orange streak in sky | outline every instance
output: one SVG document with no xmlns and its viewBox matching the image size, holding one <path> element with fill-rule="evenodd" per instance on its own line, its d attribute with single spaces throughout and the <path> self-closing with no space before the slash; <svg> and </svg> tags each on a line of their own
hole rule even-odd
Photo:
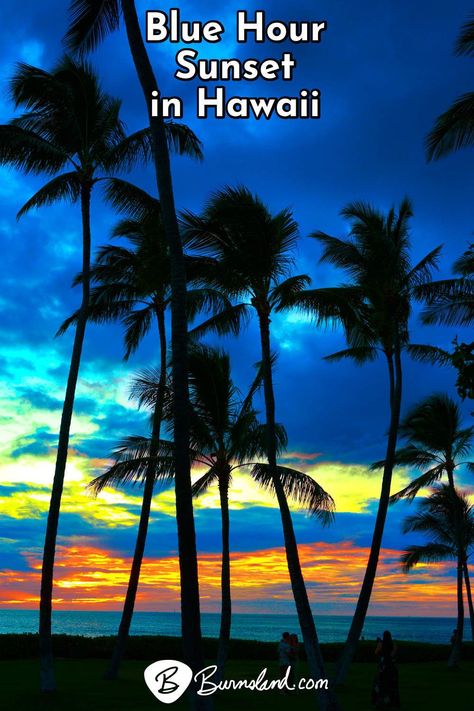
<svg viewBox="0 0 474 711">
<path fill-rule="evenodd" d="M 131 559 L 94 546 L 78 544 L 70 547 L 58 547 L 55 574 L 55 607 L 61 609 L 120 609 L 128 581 Z M 400 571 L 398 560 L 401 551 L 385 550 L 382 555 L 370 610 L 370 614 L 452 614 L 455 609 L 455 581 L 445 573 L 453 567 L 448 563 L 432 567 L 420 566 L 408 575 Z M 336 544 L 318 543 L 299 545 L 300 559 L 315 613 L 350 614 L 356 602 L 368 555 L 368 549 L 355 547 L 350 541 Z M 284 548 L 274 548 L 249 552 L 234 552 L 231 557 L 231 571 L 235 611 L 290 611 L 281 607 L 281 603 L 292 599 Z M 177 556 L 144 559 L 136 609 L 167 610 L 179 608 L 179 569 Z M 35 607 L 38 601 L 41 562 L 36 555 L 26 554 L 29 571 L 0 571 L 0 606 Z M 220 555 L 215 553 L 206 553 L 199 556 L 200 587 L 204 610 L 218 611 L 220 598 Z"/>
</svg>

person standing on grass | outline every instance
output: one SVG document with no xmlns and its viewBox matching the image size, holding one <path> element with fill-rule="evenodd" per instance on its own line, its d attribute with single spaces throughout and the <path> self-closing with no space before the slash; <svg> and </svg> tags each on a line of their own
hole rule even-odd
<svg viewBox="0 0 474 711">
<path fill-rule="evenodd" d="M 283 632 L 282 637 L 279 643 L 278 648 L 278 655 L 280 674 L 280 678 L 283 679 L 285 678 L 289 667 L 291 666 L 291 652 L 292 650 L 290 642 L 290 636 L 289 632 Z"/>
<path fill-rule="evenodd" d="M 377 638 L 377 644 L 375 652 L 378 662 L 378 670 L 376 678 L 374 682 L 372 693 L 372 704 L 377 708 L 400 708 L 399 684 L 398 679 L 398 671 L 395 662 L 397 647 L 392 638 L 391 634 L 388 630 L 383 633 L 383 639 Z"/>
<path fill-rule="evenodd" d="M 290 679 L 291 683 L 296 686 L 297 680 L 297 669 L 299 657 L 299 643 L 297 634 L 291 634 L 289 639 L 290 649 L 290 668 L 291 666 Z"/>
</svg>

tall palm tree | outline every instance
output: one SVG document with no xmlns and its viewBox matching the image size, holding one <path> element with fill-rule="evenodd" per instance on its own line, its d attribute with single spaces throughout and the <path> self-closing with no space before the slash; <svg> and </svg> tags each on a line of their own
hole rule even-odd
<svg viewBox="0 0 474 711">
<path fill-rule="evenodd" d="M 266 429 L 258 421 L 256 412 L 252 404 L 253 395 L 260 384 L 260 372 L 243 400 L 232 380 L 229 356 L 221 351 L 195 345 L 190 353 L 189 364 L 190 391 L 192 408 L 191 423 L 192 445 L 200 454 L 195 463 L 205 467 L 206 471 L 193 485 L 193 495 L 200 496 L 214 484 L 218 486 L 220 502 L 222 530 L 221 593 L 221 615 L 217 659 L 217 680 L 222 679 L 229 651 L 232 609 L 231 592 L 229 491 L 234 471 L 247 465 L 265 454 Z M 282 428 L 276 428 L 280 447 L 286 445 L 286 436 Z"/>
<path fill-rule="evenodd" d="M 189 353 L 189 372 L 191 403 L 191 457 L 194 465 L 205 468 L 205 472 L 193 483 L 194 496 L 201 495 L 216 483 L 219 489 L 222 525 L 221 606 L 221 621 L 217 660 L 217 675 L 221 680 L 228 653 L 231 624 L 231 604 L 229 491 L 234 471 L 248 466 L 255 481 L 264 488 L 273 491 L 273 482 L 265 465 L 254 461 L 266 453 L 266 426 L 259 423 L 252 401 L 255 393 L 261 385 L 262 373 L 260 368 L 244 400 L 232 381 L 229 356 L 222 351 L 195 344 Z M 124 442 L 116 451 L 118 460 L 110 469 L 92 481 L 90 486 L 98 493 L 106 486 L 120 486 L 133 482 L 141 482 L 151 460 L 156 479 L 167 481 L 172 472 L 172 466 L 165 450 L 171 446 L 165 441 L 160 441 L 159 452 L 152 453 L 150 440 L 130 438 L 128 448 Z M 325 524 L 332 520 L 334 503 L 331 497 L 307 474 L 288 468 L 281 475 L 286 495 Z M 151 370 L 142 374 L 136 381 L 133 392 L 142 403 L 152 406 L 156 401 L 159 386 Z M 278 451 L 286 445 L 286 433 L 280 425 L 276 425 Z M 171 424 L 171 412 L 169 406 L 165 408 L 165 416 Z"/>
<path fill-rule="evenodd" d="M 353 313 L 345 311 L 339 317 L 344 326 L 348 348 L 328 357 L 332 362 L 349 357 L 359 364 L 374 361 L 380 354 L 387 363 L 389 383 L 389 407 L 390 417 L 380 498 L 368 562 L 358 600 L 346 642 L 337 666 L 336 684 L 344 683 L 362 631 L 375 579 L 389 502 L 402 398 L 402 353 L 409 343 L 409 319 L 414 299 L 419 298 L 418 289 L 430 282 L 431 272 L 436 265 L 440 250 L 439 246 L 416 264 L 411 264 L 409 226 L 413 212 L 409 200 L 404 198 L 397 211 L 393 208 L 385 215 L 369 204 L 362 202 L 351 203 L 341 213 L 350 223 L 349 238 L 339 239 L 318 231 L 311 235 L 319 241 L 323 248 L 322 261 L 340 268 L 349 276 L 350 282 L 334 289 L 330 299 L 337 295 L 337 303 L 354 303 Z M 299 294 L 294 300 L 296 304 L 319 317 L 320 309 L 319 302 L 321 290 L 316 289 Z"/>
<path fill-rule="evenodd" d="M 228 654 L 231 624 L 230 555 L 229 547 L 229 506 L 228 497 L 233 471 L 251 465 L 251 474 L 260 485 L 273 490 L 273 480 L 264 464 L 253 462 L 265 455 L 267 447 L 267 427 L 258 422 L 256 412 L 252 406 L 252 399 L 256 389 L 260 387 L 263 373 L 261 367 L 243 402 L 239 397 L 231 378 L 229 357 L 222 352 L 201 346 L 193 349 L 190 355 L 190 387 L 192 406 L 192 424 L 193 446 L 201 452 L 200 462 L 208 469 L 194 484 L 193 491 L 196 496 L 202 494 L 213 484 L 217 483 L 219 490 L 222 524 L 222 571 L 221 575 L 222 609 L 217 662 L 217 676 L 221 679 Z M 331 519 L 334 503 L 332 499 L 309 475 L 288 468 L 281 476 L 285 494 L 326 523 Z M 275 430 L 278 453 L 286 444 L 286 435 L 282 427 L 276 423 Z"/>
<path fill-rule="evenodd" d="M 446 477 L 454 497 L 456 495 L 454 471 L 463 465 L 474 472 L 474 462 L 464 461 L 474 447 L 474 426 L 463 428 L 460 409 L 456 402 L 445 394 L 433 394 L 412 408 L 401 423 L 399 432 L 406 440 L 406 445 L 396 451 L 395 460 L 397 465 L 413 467 L 424 472 L 409 484 L 391 497 L 391 503 L 404 499 L 411 501 L 421 490 Z M 466 577 L 466 586 L 470 590 L 467 561 L 461 558 L 457 561 Z M 454 664 L 460 652 L 461 637 L 459 637 L 453 649 L 452 658 Z M 474 639 L 474 618 L 471 618 L 471 625 Z M 379 466 L 384 463 L 377 463 L 374 467 Z"/>
<path fill-rule="evenodd" d="M 458 98 L 450 108 L 438 117 L 433 128 L 427 137 L 426 146 L 428 160 L 436 160 L 462 148 L 472 146 L 474 142 L 474 92 L 468 92 Z M 456 54 L 474 56 L 474 17 L 471 17 L 463 26 L 456 44 Z"/>
<path fill-rule="evenodd" d="M 282 479 L 285 469 L 277 464 L 277 444 L 270 332 L 270 324 L 273 313 L 287 307 L 291 298 L 310 283 L 307 275 L 289 276 L 293 262 L 293 253 L 298 237 L 297 224 L 288 208 L 272 216 L 261 200 L 244 187 L 232 188 L 228 187 L 213 196 L 200 217 L 187 212 L 183 217 L 184 234 L 189 247 L 207 255 L 215 261 L 208 274 L 209 283 L 221 289 L 238 302 L 218 315 L 208 320 L 194 331 L 200 336 L 209 331 L 220 333 L 232 332 L 236 334 L 249 318 L 251 309 L 255 310 L 259 325 L 267 434 L 266 453 L 270 475 L 280 510 L 290 579 L 311 674 L 315 679 L 324 677 L 324 666 L 316 630 L 302 573 L 294 529 Z M 320 693 L 321 709 L 338 708 L 331 689 Z"/>
<path fill-rule="evenodd" d="M 51 605 L 56 537 L 67 456 L 71 421 L 87 318 L 91 241 L 90 212 L 91 196 L 94 185 L 106 175 L 131 167 L 134 163 L 147 158 L 147 139 L 142 131 L 127 137 L 119 116 L 120 102 L 107 95 L 101 90 L 97 77 L 89 65 L 64 57 L 51 73 L 29 65 L 20 65 L 11 83 L 11 94 L 16 107 L 25 109 L 25 113 L 0 128 L 0 163 L 14 166 L 28 173 L 55 176 L 27 201 L 18 214 L 22 216 L 32 209 L 63 199 L 80 202 L 82 219 L 82 301 L 76 328 L 60 428 L 54 478 L 45 539 L 42 574 L 40 612 L 41 687 L 45 692 L 55 689 L 51 639 Z"/>
<path fill-rule="evenodd" d="M 187 369 L 187 341 L 188 335 L 186 305 L 186 275 L 183 251 L 176 213 L 169 154 L 163 116 L 152 116 L 150 99 L 155 91 L 159 93 L 159 85 L 152 67 L 141 32 L 134 0 L 72 0 L 71 5 L 72 22 L 66 37 L 69 47 L 75 51 L 88 51 L 95 48 L 105 35 L 118 29 L 122 15 L 135 69 L 147 108 L 152 141 L 152 148 L 159 199 L 161 204 L 163 225 L 170 252 L 172 303 L 172 371 L 173 377 L 175 458 L 176 472 L 175 483 L 181 586 L 181 611 L 184 658 L 195 672 L 202 668 L 202 660 L 198 573 L 189 458 L 187 454 L 189 447 L 189 399 Z M 208 708 L 212 706 L 209 699 L 192 694 L 195 707 Z"/>
<path fill-rule="evenodd" d="M 401 558 L 404 570 L 408 571 L 420 562 L 435 563 L 447 560 L 456 560 L 457 566 L 457 638 L 453 648 L 457 652 L 450 655 L 449 666 L 457 665 L 462 642 L 464 621 L 463 590 L 463 573 L 465 578 L 472 626 L 473 620 L 473 608 L 467 563 L 470 551 L 474 545 L 474 508 L 469 502 L 467 497 L 449 485 L 444 484 L 435 488 L 430 496 L 421 501 L 417 513 L 406 518 L 403 525 L 403 533 L 420 532 L 432 535 L 431 540 L 426 544 L 409 546 Z"/>
<path fill-rule="evenodd" d="M 144 476 L 143 497 L 134 555 L 118 634 L 113 655 L 105 676 L 109 679 L 116 679 L 125 649 L 131 624 L 146 540 L 155 479 L 155 461 L 159 447 L 167 371 L 166 355 L 167 345 L 165 318 L 171 297 L 169 253 L 161 221 L 161 212 L 158 200 L 136 186 L 119 179 L 109 180 L 106 195 L 115 208 L 127 215 L 113 228 L 112 237 L 127 238 L 129 244 L 125 246 L 108 244 L 99 249 L 95 263 L 91 266 L 90 275 L 92 285 L 88 317 L 90 321 L 101 323 L 120 320 L 124 327 L 125 352 L 124 359 L 128 360 L 155 322 L 157 327 L 159 342 L 159 373 L 153 408 L 150 446 L 150 461 Z M 213 289 L 195 288 L 189 291 L 188 306 L 190 320 L 198 311 L 222 308 L 228 301 Z M 188 273 L 191 279 L 197 272 L 200 260 L 188 258 Z M 77 312 L 62 325 L 61 333 L 78 318 Z M 79 283 L 83 280 L 80 274 L 75 281 Z"/>
</svg>

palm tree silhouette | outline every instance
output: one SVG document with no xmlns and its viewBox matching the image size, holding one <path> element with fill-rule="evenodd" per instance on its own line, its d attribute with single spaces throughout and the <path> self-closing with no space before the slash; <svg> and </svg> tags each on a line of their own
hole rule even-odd
<svg viewBox="0 0 474 711">
<path fill-rule="evenodd" d="M 193 444 L 201 454 L 198 461 L 209 469 L 193 485 L 194 495 L 203 494 L 211 485 L 218 483 L 222 521 L 222 573 L 221 578 L 222 600 L 222 611 L 217 663 L 217 678 L 221 679 L 228 654 L 231 623 L 230 555 L 229 550 L 229 506 L 228 497 L 233 471 L 251 465 L 251 474 L 259 485 L 274 491 L 273 480 L 266 465 L 252 461 L 265 455 L 267 448 L 267 427 L 258 423 L 256 410 L 252 407 L 253 395 L 262 382 L 263 370 L 261 366 L 257 375 L 244 400 L 240 400 L 231 378 L 229 357 L 220 351 L 196 345 L 190 354 L 190 386 L 192 406 L 192 424 Z M 283 467 L 279 470 L 285 494 L 325 523 L 331 519 L 334 503 L 331 497 L 310 477 L 302 472 Z M 278 453 L 286 445 L 287 441 L 283 427 L 275 423 L 275 433 Z"/>
<path fill-rule="evenodd" d="M 402 421 L 399 432 L 408 441 L 405 446 L 397 450 L 395 457 L 396 465 L 414 467 L 424 472 L 400 491 L 391 496 L 391 504 L 405 498 L 410 501 L 423 489 L 447 476 L 449 487 L 455 496 L 455 470 L 461 466 L 466 466 L 469 470 L 474 471 L 474 462 L 464 460 L 468 457 L 474 446 L 474 426 L 463 428 L 460 409 L 456 402 L 445 394 L 433 394 L 412 408 Z M 450 664 L 455 665 L 460 652 L 461 635 L 453 647 Z M 466 577 L 466 588 L 470 590 L 469 577 L 467 567 L 467 559 L 459 559 L 458 564 Z M 474 642 L 474 617 L 471 617 L 472 633 Z M 374 467 L 383 466 L 383 463 L 376 463 Z"/>
<path fill-rule="evenodd" d="M 324 665 L 314 622 L 302 573 L 294 529 L 281 475 L 281 469 L 277 464 L 277 445 L 270 331 L 270 323 L 273 312 L 289 308 L 292 298 L 311 282 L 307 275 L 289 276 L 293 261 L 293 253 L 298 237 L 297 226 L 288 208 L 272 216 L 265 204 L 245 187 L 228 187 L 212 196 L 201 217 L 186 212 L 183 217 L 184 234 L 189 247 L 205 254 L 215 260 L 208 274 L 209 283 L 223 290 L 232 298 L 241 301 L 206 321 L 194 331 L 194 335 L 202 335 L 210 331 L 237 334 L 249 318 L 251 308 L 256 311 L 259 325 L 267 434 L 267 457 L 270 477 L 273 483 L 281 515 L 289 574 L 311 674 L 315 679 L 324 677 Z M 319 692 L 321 708 L 338 708 L 331 689 Z"/>
<path fill-rule="evenodd" d="M 71 7 L 72 22 L 65 39 L 72 50 L 84 52 L 95 48 L 107 34 L 118 29 L 122 15 L 124 22 L 131 55 L 147 108 L 152 141 L 152 150 L 164 229 L 170 252 L 172 303 L 172 363 L 174 402 L 174 426 L 176 474 L 175 483 L 181 586 L 182 639 L 185 660 L 195 672 L 203 667 L 200 621 L 199 586 L 189 458 L 188 459 L 189 442 L 187 356 L 186 270 L 175 207 L 169 154 L 163 116 L 152 116 L 150 99 L 159 88 L 142 36 L 134 0 L 72 0 Z M 192 693 L 194 707 L 209 708 L 213 705 L 207 697 L 200 697 Z M 195 691 L 194 684 L 190 688 Z"/>
<path fill-rule="evenodd" d="M 265 455 L 267 444 L 266 426 L 259 423 L 252 401 L 262 382 L 262 366 L 243 400 L 232 380 L 229 356 L 220 350 L 194 343 L 189 355 L 189 372 L 191 403 L 191 457 L 194 465 L 207 470 L 193 484 L 193 494 L 198 497 L 216 483 L 219 489 L 222 525 L 222 552 L 221 583 L 222 605 L 216 676 L 221 679 L 228 654 L 231 625 L 230 531 L 229 496 L 233 472 L 249 466 L 251 475 L 260 486 L 273 492 L 273 480 L 269 474 L 267 465 L 253 461 Z M 140 482 L 151 461 L 156 480 L 167 482 L 172 474 L 171 443 L 163 440 L 152 454 L 150 440 L 133 436 L 116 448 L 117 461 L 110 469 L 92 481 L 90 485 L 97 494 L 106 486 L 122 486 L 131 482 Z M 334 503 L 331 497 L 307 474 L 287 467 L 280 467 L 281 477 L 286 495 L 325 524 L 332 520 Z M 159 386 L 154 371 L 145 371 L 136 380 L 132 391 L 142 404 L 152 407 L 156 401 Z M 277 447 L 279 452 L 287 443 L 286 433 L 281 425 L 276 424 Z M 165 418 L 172 423 L 169 393 L 165 403 Z"/>
<path fill-rule="evenodd" d="M 388 507 L 396 446 L 402 396 L 402 351 L 410 344 L 408 323 L 413 300 L 423 298 L 419 292 L 430 280 L 431 273 L 438 260 L 440 247 L 433 250 L 413 266 L 410 256 L 409 223 L 412 216 L 412 208 L 408 199 L 403 199 L 397 211 L 392 207 L 386 216 L 369 204 L 362 202 L 351 203 L 342 210 L 342 215 L 349 220 L 351 228 L 348 239 L 339 239 L 320 232 L 311 235 L 321 243 L 323 250 L 321 260 L 342 269 L 352 280 L 348 283 L 330 290 L 311 290 L 298 295 L 295 300 L 296 304 L 320 318 L 320 293 L 334 299 L 340 313 L 338 317 L 344 327 L 349 348 L 327 357 L 331 362 L 349 357 L 359 364 L 372 361 L 382 354 L 388 366 L 390 419 L 380 498 L 368 562 L 356 608 L 346 642 L 337 666 L 336 684 L 344 683 L 362 631 L 375 579 Z M 344 303 L 354 308 L 341 308 Z"/>
<path fill-rule="evenodd" d="M 20 64 L 11 84 L 11 93 L 16 107 L 23 107 L 27 112 L 0 128 L 0 163 L 12 165 L 29 173 L 44 173 L 54 177 L 27 201 L 19 213 L 19 217 L 32 209 L 63 199 L 80 202 L 82 218 L 82 300 L 76 324 L 73 348 L 60 427 L 56 463 L 45 539 L 41 585 L 40 624 L 41 687 L 45 691 L 55 690 L 51 637 L 52 593 L 55 549 L 60 507 L 67 456 L 71 421 L 89 305 L 91 236 L 90 217 L 91 194 L 96 183 L 111 173 L 132 167 L 139 160 L 146 160 L 149 153 L 149 135 L 141 130 L 127 137 L 119 116 L 120 102 L 102 92 L 96 75 L 88 64 L 64 57 L 51 73 L 30 65 Z M 59 172 L 67 168 L 69 172 Z"/>
<path fill-rule="evenodd" d="M 436 487 L 431 495 L 420 502 L 417 514 L 405 518 L 403 525 L 403 532 L 422 532 L 432 536 L 431 540 L 424 545 L 413 545 L 408 547 L 401 558 L 404 571 L 408 571 L 420 562 L 435 563 L 447 560 L 455 560 L 457 564 L 457 634 L 450 657 L 449 666 L 455 666 L 459 658 L 463 635 L 464 617 L 463 594 L 463 574 L 464 574 L 472 626 L 474 612 L 467 563 L 470 549 L 474 546 L 474 509 L 465 495 L 445 484 Z"/>
<path fill-rule="evenodd" d="M 143 498 L 134 555 L 116 644 L 105 678 L 116 679 L 125 649 L 133 613 L 146 540 L 155 479 L 155 461 L 159 448 L 167 372 L 167 339 L 165 317 L 171 298 L 169 252 L 163 230 L 159 201 L 135 185 L 116 178 L 108 181 L 106 196 L 116 209 L 126 215 L 113 229 L 112 237 L 128 239 L 129 246 L 107 245 L 100 248 L 90 271 L 90 278 L 93 285 L 88 312 L 88 320 L 100 323 L 120 320 L 124 328 L 125 360 L 129 359 L 155 322 L 158 330 L 160 364 L 152 417 L 149 464 L 144 476 Z M 201 310 L 222 309 L 228 302 L 215 289 L 192 288 L 188 293 L 188 308 L 190 320 Z M 197 275 L 201 259 L 188 257 L 188 273 L 190 277 Z M 64 332 L 78 317 L 77 313 L 65 321 L 59 332 Z M 78 275 L 74 283 L 82 282 L 82 275 Z"/>
<path fill-rule="evenodd" d="M 406 440 L 408 444 L 396 450 L 395 465 L 414 467 L 424 472 L 402 490 L 391 496 L 391 504 L 405 498 L 412 501 L 420 490 L 440 480 L 446 475 L 451 489 L 455 487 L 454 474 L 456 469 L 463 464 L 474 470 L 474 463 L 460 460 L 468 456 L 474 445 L 474 426 L 463 428 L 460 408 L 454 400 L 445 394 L 432 394 L 416 405 L 407 413 L 400 425 L 399 432 Z M 373 468 L 383 466 L 383 462 L 374 464 Z"/>
<path fill-rule="evenodd" d="M 449 109 L 438 117 L 432 130 L 428 135 L 426 144 L 428 160 L 436 160 L 447 155 L 452 152 L 474 144 L 474 92 L 469 92 L 459 97 Z M 471 17 L 463 26 L 455 48 L 456 54 L 474 56 L 474 17 Z"/>
</svg>

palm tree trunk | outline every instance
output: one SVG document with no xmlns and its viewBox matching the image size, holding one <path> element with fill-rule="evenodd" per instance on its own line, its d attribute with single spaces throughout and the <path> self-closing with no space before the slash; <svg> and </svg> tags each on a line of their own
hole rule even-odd
<svg viewBox="0 0 474 711">
<path fill-rule="evenodd" d="M 90 270 L 91 238 L 90 219 L 91 183 L 84 183 L 81 188 L 81 203 L 83 242 L 82 273 L 82 302 L 76 327 L 64 402 L 62 411 L 54 476 L 44 544 L 40 597 L 39 633 L 40 649 L 40 686 L 42 692 L 51 692 L 56 690 L 52 643 L 52 598 L 55 552 L 61 502 L 68 452 L 71 421 L 88 313 L 90 285 Z"/>
<path fill-rule="evenodd" d="M 148 529 L 156 472 L 156 465 L 153 460 L 158 455 L 166 378 L 166 337 L 164 311 L 160 309 L 156 313 L 157 317 L 160 345 L 160 375 L 156 402 L 153 415 L 152 436 L 150 447 L 150 460 L 146 471 L 142 505 L 134 555 L 121 620 L 112 658 L 104 677 L 109 680 L 116 679 L 126 647 L 134 609 Z"/>
<path fill-rule="evenodd" d="M 400 415 L 402 392 L 402 372 L 400 352 L 398 347 L 393 357 L 387 354 L 389 377 L 390 399 L 390 422 L 379 504 L 368 562 L 356 608 L 346 642 L 336 668 L 336 684 L 341 685 L 345 683 L 349 669 L 354 657 L 358 642 L 362 633 L 376 575 L 390 495 L 391 484 L 395 458 Z"/>
<path fill-rule="evenodd" d="M 259 319 L 261 344 L 268 447 L 267 457 L 280 510 L 289 574 L 296 607 L 311 676 L 314 680 L 327 679 L 325 669 L 315 625 L 300 564 L 298 549 L 289 507 L 280 478 L 277 472 L 277 451 L 275 425 L 275 404 L 271 360 L 270 333 L 270 320 L 268 314 L 259 312 Z M 340 708 L 332 688 L 328 690 L 319 689 L 317 693 L 320 711 L 335 711 Z"/>
<path fill-rule="evenodd" d="M 463 638 L 464 616 L 463 589 L 463 564 L 461 556 L 458 556 L 457 569 L 457 635 L 451 651 L 448 663 L 448 667 L 456 667 L 460 659 Z"/>
<path fill-rule="evenodd" d="M 148 109 L 158 191 L 164 228 L 170 251 L 171 281 L 173 409 L 174 417 L 174 443 L 176 510 L 181 588 L 181 613 L 184 661 L 196 672 L 203 667 L 201 636 L 198 570 L 190 469 L 189 444 L 189 400 L 187 366 L 187 341 L 186 278 L 184 258 L 175 209 L 169 155 L 164 123 L 161 117 L 154 118 L 151 114 L 151 99 L 153 91 L 160 91 L 144 44 L 135 7 L 134 0 L 121 0 L 124 19 L 131 53 Z M 193 696 L 196 707 L 209 709 L 212 705 L 210 698 Z"/>
<path fill-rule="evenodd" d="M 473 604 L 471 588 L 469 572 L 467 564 L 467 561 L 465 561 L 463 566 L 464 578 L 470 618 L 471 628 L 472 641 L 474 642 L 474 608 Z"/>
<path fill-rule="evenodd" d="M 231 620 L 231 596 L 230 573 L 230 556 L 229 533 L 230 528 L 229 517 L 228 490 L 228 482 L 220 478 L 219 485 L 220 502 L 222 522 L 222 556 L 221 579 L 221 618 L 217 657 L 217 661 L 216 682 L 223 680 L 224 668 L 227 660 L 230 642 Z"/>
<path fill-rule="evenodd" d="M 464 608 L 462 586 L 464 563 L 462 554 L 458 547 L 457 574 L 457 605 L 458 609 L 457 634 L 455 641 L 452 647 L 448 662 L 448 666 L 452 667 L 457 666 L 461 654 L 464 620 Z M 459 516 L 458 502 L 454 479 L 454 465 L 447 465 L 447 470 L 448 481 L 453 500 L 454 512 L 454 522 L 457 545 L 461 547 L 461 526 Z M 451 459 L 451 452 L 449 452 L 447 459 Z"/>
</svg>

